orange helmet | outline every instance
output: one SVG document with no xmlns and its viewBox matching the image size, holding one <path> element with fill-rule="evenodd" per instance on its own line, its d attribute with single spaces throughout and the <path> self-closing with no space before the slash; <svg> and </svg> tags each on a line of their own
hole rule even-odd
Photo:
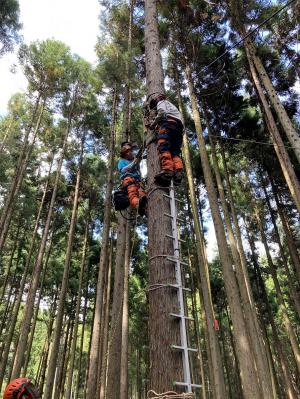
<svg viewBox="0 0 300 399">
<path fill-rule="evenodd" d="M 6 388 L 4 394 L 3 399 L 36 399 L 40 398 L 40 397 L 37 391 L 32 384 L 30 379 L 26 378 L 17 378 L 9 383 Z"/>
</svg>

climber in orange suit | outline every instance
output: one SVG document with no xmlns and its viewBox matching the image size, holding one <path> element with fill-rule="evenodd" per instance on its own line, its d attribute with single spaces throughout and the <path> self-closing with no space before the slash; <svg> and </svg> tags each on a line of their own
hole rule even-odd
<svg viewBox="0 0 300 399">
<path fill-rule="evenodd" d="M 156 175 L 155 178 L 156 183 L 162 186 L 169 186 L 173 178 L 174 185 L 180 185 L 183 175 L 183 163 L 180 155 L 183 138 L 183 126 L 181 113 L 179 111 L 172 103 L 167 100 L 165 95 L 160 93 L 155 93 L 149 96 L 147 102 L 150 114 L 155 111 L 153 120 L 145 119 L 145 126 L 157 132 L 157 145 L 161 166 L 161 172 Z"/>
<path fill-rule="evenodd" d="M 143 188 L 141 184 L 141 174 L 139 168 L 139 162 L 135 159 L 132 151 L 132 147 L 131 143 L 127 142 L 123 142 L 121 145 L 121 152 L 120 154 L 121 158 L 118 163 L 118 169 L 121 175 L 121 179 L 123 187 L 127 189 L 127 191 L 131 207 L 137 209 L 138 209 L 138 213 L 142 216 L 146 214 L 147 197 Z"/>
</svg>

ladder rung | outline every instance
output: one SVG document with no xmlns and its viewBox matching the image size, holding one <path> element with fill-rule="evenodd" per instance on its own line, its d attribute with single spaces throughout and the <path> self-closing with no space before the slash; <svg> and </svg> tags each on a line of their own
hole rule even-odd
<svg viewBox="0 0 300 399">
<path fill-rule="evenodd" d="M 180 288 L 184 291 L 192 292 L 191 291 L 191 289 L 186 287 L 182 287 L 178 285 L 174 284 L 169 284 L 170 287 L 178 289 Z"/>
<path fill-rule="evenodd" d="M 193 388 L 202 388 L 202 385 L 198 384 L 189 384 L 185 382 L 179 382 L 175 381 L 174 384 L 174 385 L 179 386 L 189 386 L 189 385 Z"/>
<path fill-rule="evenodd" d="M 181 264 L 185 266 L 189 266 L 188 263 L 185 262 L 180 260 L 180 259 L 169 257 L 167 257 L 167 260 L 172 262 L 177 263 L 179 260 L 180 264 Z"/>
<path fill-rule="evenodd" d="M 177 198 L 175 198 L 175 202 L 176 201 L 180 203 L 184 203 L 185 202 Z"/>
<path fill-rule="evenodd" d="M 166 233 L 166 237 L 170 238 L 174 240 L 175 240 L 175 237 L 171 235 L 167 234 Z M 179 238 L 178 237 L 178 241 L 182 242 L 186 242 L 186 241 Z"/>
<path fill-rule="evenodd" d="M 176 219 L 178 222 L 184 223 L 187 222 L 183 219 L 177 216 Z M 172 219 L 173 219 L 173 216 L 171 214 L 165 213 L 164 214 L 164 215 Z"/>
<path fill-rule="evenodd" d="M 174 217 L 170 214 L 166 213 L 164 213 L 164 215 L 170 218 L 172 218 Z"/>
<path fill-rule="evenodd" d="M 190 348 L 188 347 L 186 348 L 182 346 L 175 345 L 171 345 L 172 350 L 173 349 L 182 350 L 188 349 L 187 350 L 191 352 L 196 352 L 197 354 L 198 350 L 194 348 Z"/>
<path fill-rule="evenodd" d="M 194 318 L 187 316 L 179 314 L 171 313 L 170 312 L 170 316 L 177 318 L 185 318 L 183 319 L 194 321 Z"/>
</svg>

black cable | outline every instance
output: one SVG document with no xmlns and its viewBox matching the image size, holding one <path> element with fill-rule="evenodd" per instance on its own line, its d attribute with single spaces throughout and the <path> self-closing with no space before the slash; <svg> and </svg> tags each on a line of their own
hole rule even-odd
<svg viewBox="0 0 300 399">
<path fill-rule="evenodd" d="M 283 6 L 266 19 L 262 22 L 255 28 L 250 31 L 244 36 L 236 43 L 231 46 L 224 52 L 218 57 L 214 60 L 208 65 L 202 68 L 197 75 L 198 76 L 202 73 L 207 69 L 213 65 L 225 55 L 231 51 L 233 49 L 239 46 L 244 40 L 250 36 L 255 32 L 262 26 L 290 5 L 297 0 L 291 0 Z"/>
</svg>

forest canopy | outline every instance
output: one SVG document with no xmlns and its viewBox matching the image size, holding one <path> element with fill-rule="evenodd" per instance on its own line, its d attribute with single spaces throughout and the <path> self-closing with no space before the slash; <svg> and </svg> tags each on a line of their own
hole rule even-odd
<svg viewBox="0 0 300 399">
<path fill-rule="evenodd" d="M 9 382 L 19 377 L 29 377 L 43 398 L 110 399 L 154 399 L 164 392 L 191 393 L 187 398 L 241 399 L 299 398 L 300 374 L 299 324 L 300 318 L 300 168 L 300 100 L 299 1 L 219 0 L 100 0 L 99 33 L 96 46 L 97 64 L 93 65 L 75 53 L 67 44 L 52 38 L 22 43 L 22 18 L 17 0 L 0 1 L 0 56 L 17 46 L 18 64 L 27 81 L 27 91 L 13 94 L 0 123 L 0 376 L 1 395 Z M 124 186 L 124 172 L 118 167 L 124 143 L 133 144 L 133 159 L 142 169 L 137 196 L 145 195 L 143 212 L 132 206 L 120 212 L 115 209 L 114 193 L 121 188 L 130 201 L 135 181 Z M 183 174 L 177 183 L 173 168 L 170 175 L 171 188 L 157 185 L 156 175 L 164 171 L 162 152 L 166 152 L 166 134 L 173 134 L 181 150 L 175 156 L 183 159 Z M 171 129 L 168 111 L 152 125 L 147 119 L 152 112 L 158 113 L 159 101 L 171 102 L 182 121 L 182 130 Z M 149 100 L 158 97 L 153 112 Z"/>
</svg>

